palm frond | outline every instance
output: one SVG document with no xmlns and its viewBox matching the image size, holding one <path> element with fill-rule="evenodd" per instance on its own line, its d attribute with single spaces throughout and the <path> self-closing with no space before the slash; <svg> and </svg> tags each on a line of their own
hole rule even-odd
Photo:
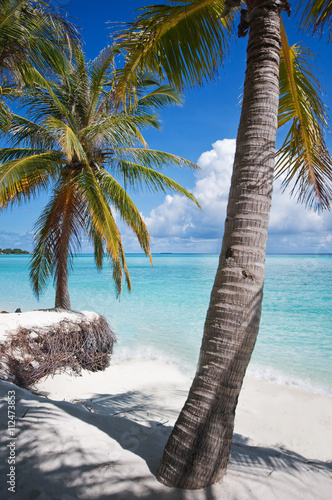
<svg viewBox="0 0 332 500">
<path fill-rule="evenodd" d="M 44 124 L 47 129 L 52 133 L 52 135 L 56 140 L 63 153 L 65 154 L 70 163 L 75 156 L 80 162 L 87 164 L 88 162 L 86 154 L 82 145 L 79 139 L 71 128 L 66 123 L 51 116 L 50 116 L 45 119 Z"/>
<path fill-rule="evenodd" d="M 109 205 L 101 188 L 93 172 L 90 167 L 84 169 L 75 177 L 77 185 L 80 191 L 81 196 L 86 206 L 86 213 L 89 217 L 97 233 L 103 238 L 107 251 L 112 258 L 119 259 L 119 248 L 120 234 Z"/>
<path fill-rule="evenodd" d="M 7 98 L 16 97 L 16 91 L 11 89 L 6 88 L 3 86 L 1 87 L 0 88 L 0 130 L 4 131 L 5 132 L 7 131 L 10 124 L 11 118 L 11 112 L 4 98 Z"/>
<path fill-rule="evenodd" d="M 114 45 L 103 49 L 99 55 L 95 60 L 90 63 L 89 68 L 89 73 L 91 81 L 90 88 L 90 97 L 89 118 L 87 123 L 89 123 L 91 117 L 95 112 L 97 108 L 98 104 L 106 83 L 110 78 L 109 71 L 110 67 L 113 74 L 114 70 L 114 60 L 115 56 L 119 51 L 118 47 Z"/>
<path fill-rule="evenodd" d="M 173 191 L 182 194 L 191 200 L 200 208 L 201 208 L 198 202 L 192 194 L 175 181 L 171 179 L 163 174 L 145 166 L 124 160 L 118 160 L 117 165 L 118 165 L 117 172 L 119 176 L 123 178 L 125 186 L 129 185 L 133 188 L 139 188 L 151 191 L 152 192 L 161 192 L 166 193 L 166 191 Z"/>
<path fill-rule="evenodd" d="M 20 64 L 20 74 L 27 87 L 21 99 L 23 105 L 29 107 L 29 116 L 38 121 L 47 114 L 52 115 L 59 119 L 65 117 L 70 120 L 71 115 L 66 105 L 58 97 L 57 92 L 60 88 L 56 81 L 51 81 L 40 73 L 37 69 L 25 62 Z"/>
<path fill-rule="evenodd" d="M 104 146 L 113 147 L 117 145 L 130 146 L 140 144 L 147 148 L 145 140 L 139 128 L 153 126 L 158 129 L 159 125 L 156 114 L 147 115 L 147 114 L 133 116 L 125 113 L 114 114 L 110 116 L 105 115 L 97 118 L 95 122 L 80 131 L 80 137 L 85 141 L 89 143 L 95 142 Z"/>
<path fill-rule="evenodd" d="M 224 3 L 216 0 L 180 0 L 174 1 L 170 0 L 161 5 L 155 5 L 139 9 L 140 15 L 124 30 L 118 32 L 115 37 L 120 47 L 126 52 L 126 64 L 123 73 L 120 77 L 118 86 L 119 90 L 129 84 L 132 73 L 139 69 L 151 71 L 162 77 L 167 76 L 169 82 L 177 88 L 182 89 L 202 84 L 217 74 L 218 69 L 223 63 L 224 56 L 228 49 L 228 41 L 230 36 L 235 35 L 233 30 L 234 10 L 224 18 L 220 18 L 224 8 Z"/>
<path fill-rule="evenodd" d="M 278 177 L 283 175 L 283 188 L 292 185 L 292 194 L 297 194 L 299 201 L 316 210 L 329 209 L 332 190 L 332 159 L 327 149 L 324 138 L 324 128 L 327 128 L 327 113 L 321 96 L 322 90 L 310 60 L 313 59 L 313 55 L 307 48 L 297 45 L 289 47 L 285 31 L 282 25 L 282 50 L 280 66 L 280 80 L 279 127 L 290 122 L 290 127 L 283 144 L 277 154 L 276 173 Z"/>
<path fill-rule="evenodd" d="M 110 159 L 117 157 L 116 161 L 121 160 L 132 160 L 136 163 L 142 164 L 150 168 L 154 168 L 159 170 L 171 165 L 174 166 L 191 168 L 198 171 L 200 168 L 197 164 L 176 155 L 158 150 L 127 147 L 114 147 L 111 152 Z"/>
<path fill-rule="evenodd" d="M 48 129 L 39 124 L 24 117 L 15 114 L 11 114 L 10 121 L 4 131 L 3 129 L 1 135 L 9 141 L 13 147 L 25 145 L 31 146 L 34 148 L 39 149 L 43 148 L 52 149 L 55 142 Z"/>
<path fill-rule="evenodd" d="M 137 102 L 137 106 L 151 107 L 157 109 L 162 109 L 170 105 L 181 105 L 183 101 L 182 95 L 172 87 L 169 85 L 161 85 L 149 93 L 139 98 Z"/>
<path fill-rule="evenodd" d="M 109 202 L 114 205 L 119 212 L 122 218 L 126 223 L 135 233 L 142 249 L 144 250 L 145 254 L 151 258 L 150 245 L 150 240 L 147 228 L 140 214 L 135 205 L 127 193 L 123 188 L 109 173 L 102 169 L 98 174 L 98 178 L 102 189 Z"/>
<path fill-rule="evenodd" d="M 95 224 L 95 214 L 94 210 L 91 210 L 89 206 L 85 206 L 84 216 L 85 226 L 88 236 L 94 247 L 94 256 L 96 265 L 98 269 L 101 269 L 103 264 L 104 254 L 109 258 L 113 271 L 113 278 L 117 298 L 121 296 L 122 288 L 123 271 L 124 269 L 128 289 L 131 290 L 131 286 L 129 272 L 126 263 L 120 236 L 120 233 L 118 236 L 118 248 L 119 252 L 116 256 L 107 244 L 107 237 L 100 229 L 102 225 L 98 224 Z"/>
<path fill-rule="evenodd" d="M 20 64 L 26 62 L 32 65 L 39 71 L 49 71 L 63 73 L 68 69 L 73 47 L 79 43 L 79 36 L 76 27 L 50 8 L 47 2 L 41 2 L 30 0 L 23 1 L 3 1 L 1 6 L 0 21 L 0 46 L 5 48 L 0 66 L 5 65 L 7 69 L 19 72 Z"/>
<path fill-rule="evenodd" d="M 34 152 L 28 156 L 23 156 L 27 150 L 1 149 L 0 155 L 4 160 L 0 165 L 0 208 L 4 208 L 11 204 L 25 202 L 48 188 L 51 182 L 56 178 L 63 159 L 61 155 L 57 152 Z M 9 159 L 14 157 L 17 159 Z"/>
<path fill-rule="evenodd" d="M 16 2 L 6 0 L 1 3 L 3 3 L 2 8 L 0 15 L 0 29 L 4 27 L 7 24 L 11 23 L 17 11 L 25 2 L 25 0 L 20 0 Z"/>
<path fill-rule="evenodd" d="M 118 299 L 121 295 L 122 289 L 123 271 L 125 271 L 125 275 L 127 286 L 129 291 L 131 291 L 131 283 L 129 271 L 126 262 L 125 255 L 121 241 L 119 243 L 120 253 L 117 259 L 108 254 L 109 259 L 110 259 L 113 270 L 113 279 L 116 289 L 116 293 Z"/>
<path fill-rule="evenodd" d="M 331 0 L 300 0 L 297 7 L 297 11 L 301 16 L 300 20 L 301 28 L 308 32 L 318 33 L 321 37 L 324 33 L 325 28 L 327 28 L 327 32 L 330 42 L 332 39 L 332 4 Z"/>
<path fill-rule="evenodd" d="M 129 291 L 131 291 L 131 283 L 130 276 L 126 261 L 124 250 L 122 244 L 120 246 L 121 256 L 121 260 L 122 266 L 125 272 L 125 276 L 127 285 Z M 152 259 L 150 254 L 150 259 L 152 264 Z"/>
<path fill-rule="evenodd" d="M 103 236 L 97 231 L 91 219 L 91 214 L 88 210 L 86 213 L 87 217 L 85 217 L 85 226 L 88 236 L 90 240 L 93 244 L 94 250 L 94 257 L 97 269 L 101 269 L 103 264 L 104 252 Z"/>
</svg>

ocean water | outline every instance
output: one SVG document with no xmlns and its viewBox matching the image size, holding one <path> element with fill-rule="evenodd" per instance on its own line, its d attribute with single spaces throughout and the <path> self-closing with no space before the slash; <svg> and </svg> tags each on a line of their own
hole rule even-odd
<svg viewBox="0 0 332 500">
<path fill-rule="evenodd" d="M 106 260 L 102 271 L 96 271 L 92 255 L 80 255 L 76 257 L 70 279 L 70 292 L 73 310 L 94 310 L 105 316 L 116 334 L 118 341 L 114 354 L 115 358 L 126 359 L 134 358 L 159 359 L 177 364 L 183 369 L 194 373 L 198 357 L 209 298 L 218 262 L 218 255 L 153 255 L 153 268 L 143 255 L 136 254 L 126 256 L 134 290 L 130 293 L 124 290 L 120 301 L 116 299 L 112 278 L 112 271 Z M 332 255 L 267 255 L 263 308 L 259 335 L 248 371 L 251 375 L 301 387 L 314 392 L 332 393 Z M 19 307 L 23 311 L 54 307 L 54 287 L 50 285 L 39 301 L 33 295 L 28 278 L 29 256 L 0 256 L 0 309 L 12 312 Z"/>
</svg>

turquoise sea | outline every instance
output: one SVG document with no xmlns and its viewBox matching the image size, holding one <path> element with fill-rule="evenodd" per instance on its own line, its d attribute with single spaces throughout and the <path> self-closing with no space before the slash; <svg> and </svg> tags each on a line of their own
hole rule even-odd
<svg viewBox="0 0 332 500">
<path fill-rule="evenodd" d="M 103 271 L 96 271 L 92 255 L 80 255 L 76 257 L 70 280 L 71 307 L 76 310 L 94 310 L 106 316 L 118 339 L 114 357 L 125 359 L 135 358 L 160 359 L 179 364 L 182 369 L 194 372 L 198 356 L 209 298 L 218 262 L 218 255 L 196 255 L 190 254 L 153 255 L 153 268 L 142 254 L 127 255 L 133 288 L 131 294 L 124 290 L 120 301 L 116 299 L 112 279 L 112 271 L 106 260 Z M 332 393 L 332 255 L 267 255 L 263 310 L 259 336 L 248 371 L 251 375 L 294 385 L 316 392 Z M 23 311 L 54 307 L 54 290 L 51 284 L 38 302 L 32 293 L 28 278 L 29 255 L 16 256 L 2 255 L 0 259 L 0 309 L 12 312 L 19 307 Z"/>
</svg>

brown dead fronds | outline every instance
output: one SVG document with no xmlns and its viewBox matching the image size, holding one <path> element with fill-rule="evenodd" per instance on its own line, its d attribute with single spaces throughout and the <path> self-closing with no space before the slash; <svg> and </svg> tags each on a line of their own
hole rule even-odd
<svg viewBox="0 0 332 500">
<path fill-rule="evenodd" d="M 56 324 L 41 328 L 21 328 L 14 334 L 10 335 L 6 341 L 0 345 L 0 367 L 4 377 L 8 380 L 23 388 L 30 388 L 41 379 L 46 376 L 59 372 L 69 371 L 79 374 L 83 368 L 94 372 L 103 370 L 109 365 L 110 359 L 116 339 L 107 322 L 101 315 L 91 320 L 83 317 L 77 322 L 65 319 Z"/>
</svg>

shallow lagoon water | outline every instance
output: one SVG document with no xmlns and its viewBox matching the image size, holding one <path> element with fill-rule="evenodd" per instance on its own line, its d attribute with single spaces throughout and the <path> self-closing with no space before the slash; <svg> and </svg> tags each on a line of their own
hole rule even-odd
<svg viewBox="0 0 332 500">
<path fill-rule="evenodd" d="M 111 268 L 106 260 L 102 271 L 96 271 L 92 255 L 80 255 L 75 258 L 73 271 L 70 278 L 70 292 L 73 310 L 95 310 L 106 317 L 117 335 L 118 341 L 115 353 L 116 358 L 157 358 L 177 363 L 184 369 L 194 371 L 197 362 L 208 302 L 218 262 L 218 255 L 153 255 L 153 268 L 142 254 L 127 255 L 133 290 L 130 294 L 124 287 L 120 301 L 116 299 Z M 296 385 L 320 392 L 332 391 L 332 255 L 267 255 L 263 308 L 260 331 L 249 369 L 251 375 Z M 12 312 L 19 307 L 22 311 L 54 307 L 54 290 L 51 284 L 38 302 L 32 291 L 28 280 L 29 255 L 11 256 L 0 256 L 1 285 L 0 290 L 0 309 Z"/>
</svg>

